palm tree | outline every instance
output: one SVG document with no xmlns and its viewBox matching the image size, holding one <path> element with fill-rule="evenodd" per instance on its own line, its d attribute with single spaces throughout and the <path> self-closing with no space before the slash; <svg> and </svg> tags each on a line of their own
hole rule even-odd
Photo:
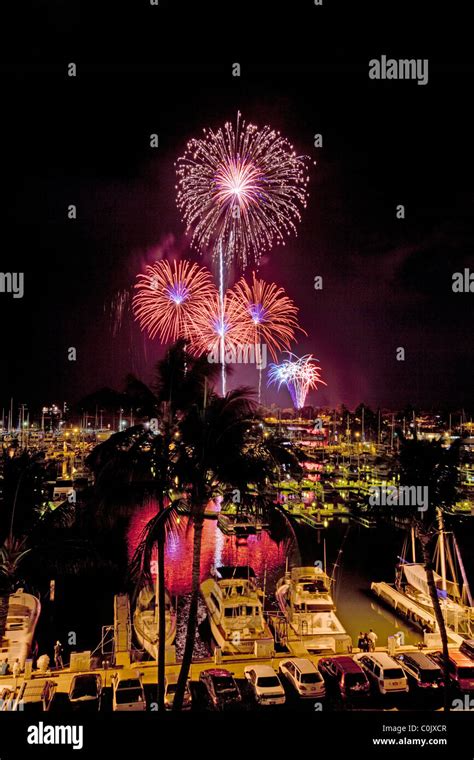
<svg viewBox="0 0 474 760">
<path fill-rule="evenodd" d="M 8 536 L 0 550 L 0 643 L 5 635 L 9 604 L 9 595 L 14 592 L 16 584 L 20 581 L 19 576 L 20 568 L 26 556 L 30 551 L 26 544 L 26 537 L 16 538 L 12 536 Z"/>
<path fill-rule="evenodd" d="M 200 576 L 201 547 L 205 508 L 209 500 L 219 492 L 235 488 L 242 499 L 249 496 L 249 484 L 255 486 L 258 491 L 265 490 L 273 473 L 274 462 L 261 441 L 261 433 L 256 432 L 259 420 L 256 414 L 256 406 L 251 397 L 251 391 L 244 387 L 228 392 L 224 397 L 209 393 L 206 405 L 202 408 L 196 405 L 190 409 L 181 423 L 182 447 L 178 465 L 181 472 L 180 481 L 187 486 L 193 530 L 192 587 L 184 652 L 174 700 L 174 709 L 181 710 L 184 691 L 192 660 L 196 632 Z"/>
<path fill-rule="evenodd" d="M 412 439 L 407 439 L 399 429 L 398 434 L 401 440 L 400 459 L 400 484 L 410 486 L 426 486 L 428 490 L 428 509 L 424 512 L 411 510 L 411 521 L 421 545 L 423 560 L 429 592 L 442 645 L 442 657 L 444 681 L 444 709 L 449 711 L 449 662 L 448 639 L 434 576 L 433 553 L 434 540 L 438 537 L 442 526 L 442 509 L 455 503 L 457 486 L 460 439 L 448 448 L 443 448 L 441 439 L 431 441 L 419 440 L 414 429 Z"/>
<path fill-rule="evenodd" d="M 97 477 L 97 491 L 101 498 L 102 519 L 109 523 L 120 513 L 127 516 L 131 508 L 136 509 L 153 500 L 158 506 L 157 513 L 147 525 L 129 569 L 129 576 L 134 586 L 133 597 L 137 595 L 142 585 L 151 583 L 151 548 L 156 545 L 158 553 L 157 571 L 158 579 L 158 710 L 164 709 L 165 642 L 166 630 L 166 607 L 164 565 L 165 561 L 164 550 L 168 524 L 173 516 L 173 510 L 166 510 L 174 484 L 174 456 L 175 445 L 173 427 L 167 424 L 167 417 L 160 411 L 155 411 L 155 417 L 159 423 L 159 430 L 155 433 L 145 423 L 113 435 L 105 442 L 94 449 L 88 460 Z M 113 498 L 118 489 L 121 495 L 120 504 Z M 112 505 L 113 513 L 109 513 Z"/>
<path fill-rule="evenodd" d="M 121 401 L 139 415 L 153 421 L 155 425 L 142 424 L 111 436 L 109 440 L 95 448 L 87 461 L 96 474 L 98 492 L 103 498 L 103 505 L 113 504 L 113 514 L 106 513 L 106 520 L 116 517 L 118 491 L 121 499 L 120 512 L 126 516 L 132 504 L 135 509 L 153 497 L 158 505 L 158 512 L 147 525 L 130 567 L 130 578 L 134 581 L 135 595 L 143 584 L 151 582 L 150 565 L 153 547 L 157 547 L 158 597 L 158 710 L 164 710 L 165 646 L 166 626 L 165 565 L 165 544 L 168 533 L 175 529 L 175 513 L 180 500 L 176 492 L 179 486 L 179 476 L 176 466 L 181 451 L 179 424 L 188 407 L 202 404 L 206 394 L 207 383 L 217 374 L 218 369 L 203 358 L 196 359 L 188 355 L 183 341 L 179 341 L 169 349 L 164 359 L 157 364 L 155 384 L 153 390 L 132 375 L 128 376 L 126 389 Z"/>
</svg>

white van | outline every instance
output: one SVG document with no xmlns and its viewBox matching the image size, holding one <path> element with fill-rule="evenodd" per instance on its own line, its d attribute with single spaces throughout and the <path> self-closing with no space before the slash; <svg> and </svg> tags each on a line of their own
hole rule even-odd
<svg viewBox="0 0 474 760">
<path fill-rule="evenodd" d="M 401 668 L 399 663 L 387 654 L 382 652 L 375 652 L 373 653 L 359 653 L 354 655 L 354 659 L 362 668 L 370 681 L 376 685 L 380 693 L 384 694 L 400 692 L 408 692 L 409 688 L 405 671 Z"/>
</svg>

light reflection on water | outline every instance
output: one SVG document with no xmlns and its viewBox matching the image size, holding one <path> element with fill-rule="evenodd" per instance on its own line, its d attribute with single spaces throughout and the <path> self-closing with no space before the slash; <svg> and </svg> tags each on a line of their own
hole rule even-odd
<svg viewBox="0 0 474 760">
<path fill-rule="evenodd" d="M 370 593 L 370 583 L 374 580 L 393 581 L 395 564 L 403 539 L 402 533 L 389 529 L 369 530 L 357 525 L 351 527 L 344 541 L 348 523 L 347 519 L 331 522 L 327 529 L 319 532 L 309 527 L 297 531 L 301 564 L 322 560 L 326 549 L 327 568 L 330 575 L 339 550 L 343 546 L 336 577 L 335 596 L 338 616 L 356 645 L 359 631 L 375 630 L 379 637 L 379 645 L 386 644 L 388 636 L 402 629 L 407 643 L 420 641 L 421 633 L 406 625 L 388 609 L 380 605 Z M 215 519 L 204 520 L 201 560 L 201 579 L 208 577 L 212 569 L 221 565 L 251 565 L 262 588 L 266 578 L 267 608 L 275 608 L 273 593 L 277 580 L 285 573 L 285 544 L 278 545 L 266 531 L 249 537 L 244 543 L 237 542 L 235 536 L 225 536 L 218 527 Z M 177 651 L 181 653 L 185 635 L 192 569 L 193 528 L 189 526 L 187 517 L 180 517 L 180 532 L 167 539 L 165 576 L 167 586 L 172 595 L 179 597 L 178 614 Z M 133 553 L 145 524 L 155 513 L 153 503 L 132 518 L 128 535 L 129 555 Z M 195 656 L 205 656 L 209 651 L 208 645 L 198 635 Z M 201 601 L 199 615 L 201 621 L 205 616 L 205 609 Z"/>
</svg>

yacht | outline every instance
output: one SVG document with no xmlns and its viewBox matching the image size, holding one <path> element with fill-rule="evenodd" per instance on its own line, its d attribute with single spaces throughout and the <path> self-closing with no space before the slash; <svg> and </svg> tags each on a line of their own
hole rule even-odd
<svg viewBox="0 0 474 760">
<path fill-rule="evenodd" d="M 148 653 L 153 659 L 158 660 L 158 606 L 156 601 L 157 597 L 155 590 L 149 586 L 145 586 L 139 593 L 133 617 L 133 625 L 136 637 L 139 643 Z M 166 611 L 166 646 L 171 646 L 174 641 L 176 633 L 176 612 L 173 606 L 171 597 L 167 589 L 165 589 Z"/>
<path fill-rule="evenodd" d="M 22 589 L 18 589 L 15 593 L 10 594 L 4 639 L 0 641 L 0 660 L 4 661 L 7 657 L 11 667 L 18 657 L 21 667 L 23 668 L 32 648 L 34 634 L 41 610 L 41 605 L 39 599 L 32 595 L 27 593 Z"/>
<path fill-rule="evenodd" d="M 201 585 L 201 593 L 207 608 L 211 630 L 216 643 L 224 653 L 254 653 L 263 656 L 270 654 L 274 647 L 273 637 L 263 614 L 263 592 L 258 589 L 254 571 L 248 566 L 224 566 L 217 569 L 215 576 L 204 581 Z"/>
<path fill-rule="evenodd" d="M 308 651 L 323 652 L 329 651 L 342 653 L 350 650 L 353 643 L 335 613 L 335 606 L 331 593 L 331 583 L 327 573 L 317 566 L 308 567 L 294 567 L 278 581 L 275 594 L 279 607 L 290 628 L 290 637 L 296 636 Z"/>
</svg>

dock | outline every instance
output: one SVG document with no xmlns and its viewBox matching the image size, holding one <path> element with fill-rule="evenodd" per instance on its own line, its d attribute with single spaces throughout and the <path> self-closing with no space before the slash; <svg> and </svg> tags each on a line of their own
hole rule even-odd
<svg viewBox="0 0 474 760">
<path fill-rule="evenodd" d="M 415 624 L 421 627 L 425 626 L 433 633 L 436 629 L 436 621 L 434 615 L 423 607 L 417 604 L 398 591 L 391 585 L 385 582 L 373 582 L 370 589 L 384 602 L 391 607 L 406 619 Z M 459 646 L 465 638 L 446 626 L 446 630 L 449 641 L 454 645 Z"/>
<path fill-rule="evenodd" d="M 150 660 L 130 664 L 124 663 L 106 668 L 102 667 L 93 669 L 73 670 L 67 667 L 60 670 L 52 669 L 45 671 L 34 670 L 29 679 L 48 679 L 55 682 L 57 693 L 68 694 L 73 677 L 81 673 L 93 673 L 101 675 L 104 688 L 110 687 L 112 676 L 123 668 L 137 670 L 141 673 L 144 686 L 156 686 L 158 682 L 157 673 L 157 661 Z M 227 669 L 238 679 L 244 679 L 244 668 L 250 665 L 269 665 L 277 671 L 280 661 L 297 656 L 307 658 L 316 665 L 321 657 L 326 655 L 309 653 L 303 650 L 284 653 L 274 653 L 272 657 L 265 658 L 246 655 L 232 655 L 201 659 L 192 663 L 189 674 L 190 681 L 197 682 L 201 672 L 209 668 L 220 667 Z M 0 676 L 0 692 L 5 688 L 15 686 L 15 680 L 12 675 Z M 181 663 L 175 662 L 165 666 L 166 677 L 179 674 Z M 412 645 L 405 645 L 397 648 L 397 653 L 412 651 L 418 651 L 417 647 Z M 16 680 L 16 687 L 20 688 L 26 677 L 23 673 Z M 387 652 L 387 647 L 376 647 L 376 651 Z M 434 649 L 424 648 L 424 652 L 435 651 Z M 351 654 L 360 652 L 356 647 Z"/>
</svg>

